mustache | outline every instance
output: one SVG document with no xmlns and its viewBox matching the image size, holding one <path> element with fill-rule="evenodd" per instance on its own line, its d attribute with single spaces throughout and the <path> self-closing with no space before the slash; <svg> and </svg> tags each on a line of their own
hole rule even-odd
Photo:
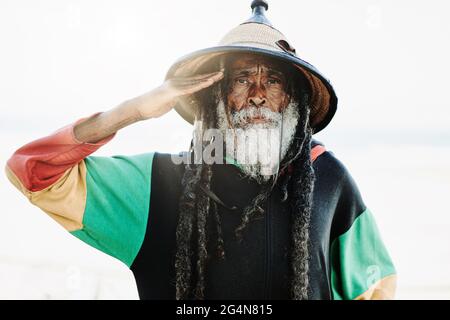
<svg viewBox="0 0 450 320">
<path fill-rule="evenodd" d="M 249 123 L 253 119 L 260 119 L 264 120 L 267 124 L 275 124 L 279 123 L 282 119 L 282 113 L 272 111 L 269 107 L 261 107 L 249 106 L 245 107 L 238 111 L 233 111 L 231 114 L 232 121 L 234 125 L 245 125 Z"/>
</svg>

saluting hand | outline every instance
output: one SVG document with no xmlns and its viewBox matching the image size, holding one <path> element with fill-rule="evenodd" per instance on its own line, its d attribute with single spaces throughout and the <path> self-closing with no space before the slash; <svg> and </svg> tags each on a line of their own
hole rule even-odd
<svg viewBox="0 0 450 320">
<path fill-rule="evenodd" d="M 167 113 L 176 105 L 177 99 L 183 96 L 189 95 L 208 87 L 221 80 L 224 75 L 223 70 L 206 74 L 202 74 L 190 77 L 177 77 L 167 80 L 160 86 L 144 94 L 133 99 L 132 102 L 136 107 L 140 120 L 159 117 Z"/>
</svg>

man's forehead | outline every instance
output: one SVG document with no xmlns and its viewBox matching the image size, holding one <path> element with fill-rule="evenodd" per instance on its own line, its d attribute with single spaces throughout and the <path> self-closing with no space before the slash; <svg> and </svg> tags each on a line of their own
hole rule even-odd
<svg viewBox="0 0 450 320">
<path fill-rule="evenodd" d="M 231 70 L 237 72 L 243 70 L 255 68 L 261 66 L 270 70 L 277 72 L 282 73 L 282 70 L 278 63 L 277 63 L 272 59 L 260 55 L 248 54 L 242 54 L 234 59 L 231 64 L 230 67 Z"/>
</svg>

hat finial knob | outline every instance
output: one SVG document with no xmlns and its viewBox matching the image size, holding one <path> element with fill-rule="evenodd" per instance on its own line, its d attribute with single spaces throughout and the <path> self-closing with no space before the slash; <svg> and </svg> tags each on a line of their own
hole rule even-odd
<svg viewBox="0 0 450 320">
<path fill-rule="evenodd" d="M 253 0 L 251 4 L 251 8 L 252 10 L 256 8 L 256 7 L 260 7 L 260 6 L 264 7 L 267 12 L 268 8 L 268 2 L 264 0 Z"/>
<path fill-rule="evenodd" d="M 271 22 L 265 17 L 265 13 L 268 9 L 268 2 L 265 0 L 253 0 L 251 4 L 252 13 L 253 13 L 252 17 L 245 22 L 246 23 L 259 23 L 264 24 L 270 26 L 272 26 Z"/>
</svg>

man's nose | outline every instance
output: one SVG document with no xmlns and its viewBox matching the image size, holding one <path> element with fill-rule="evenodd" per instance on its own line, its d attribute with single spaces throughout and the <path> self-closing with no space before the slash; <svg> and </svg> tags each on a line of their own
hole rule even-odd
<svg viewBox="0 0 450 320">
<path fill-rule="evenodd" d="M 260 85 L 255 85 L 250 92 L 248 97 L 247 102 L 249 106 L 254 106 L 258 107 L 263 106 L 266 104 L 266 95 L 264 89 L 259 86 Z"/>
</svg>

